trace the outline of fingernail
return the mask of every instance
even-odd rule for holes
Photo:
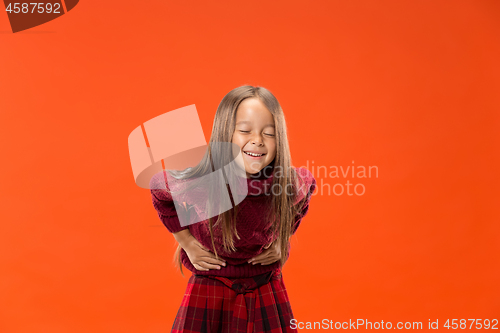
[[[225,266],[226,266],[226,265],[225,261],[222,265]]]
[[[222,268],[220,266],[216,266],[218,267],[216,268],[220,270]]]

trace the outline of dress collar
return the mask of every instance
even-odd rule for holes
[[[266,194],[267,195],[271,193],[271,189],[273,181],[273,176],[271,175],[270,177],[261,179],[257,179],[247,178],[247,180],[248,194],[253,196]]]

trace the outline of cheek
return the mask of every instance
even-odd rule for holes
[[[275,154],[276,152],[277,147],[276,142],[277,141],[273,141],[272,145],[271,145],[273,153]]]
[[[242,149],[244,145],[243,146],[243,142],[241,138],[242,137],[240,137],[236,134],[234,135],[233,135],[232,139],[232,143],[238,145],[240,149]]]
[[[270,150],[270,157],[273,158],[276,156],[276,145],[273,145],[271,149]]]
[[[232,141],[231,142],[235,144],[240,145],[239,142],[238,137],[235,133],[232,137]]]

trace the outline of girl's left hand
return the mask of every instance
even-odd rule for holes
[[[281,259],[281,251],[280,242],[281,241],[277,240],[272,243],[265,246],[266,251],[265,249],[263,252],[256,256],[248,260],[248,263],[255,264],[269,265]]]

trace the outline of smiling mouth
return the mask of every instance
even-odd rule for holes
[[[264,154],[258,154],[247,152],[243,152],[246,154],[253,157],[260,157],[266,155]]]

